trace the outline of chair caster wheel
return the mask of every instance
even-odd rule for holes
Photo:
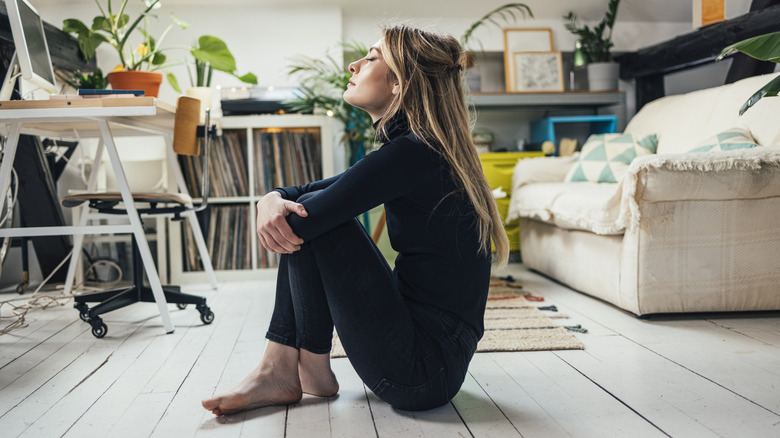
[[[198,310],[200,313],[200,317],[201,321],[205,324],[210,324],[213,322],[214,318],[214,314],[210,309],[210,308],[204,305],[200,306],[198,306]]]
[[[183,310],[187,307],[187,304],[179,303],[177,303],[176,306],[178,309]]]
[[[103,338],[107,333],[107,328],[106,324],[102,322],[101,318],[96,318],[89,321],[92,327],[91,333],[97,338]]]
[[[79,312],[79,316],[81,320],[85,322],[89,322],[89,309],[87,305],[83,303],[75,303],[74,306]]]

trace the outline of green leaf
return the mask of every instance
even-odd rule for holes
[[[233,75],[237,78],[243,82],[255,85],[257,85],[258,81],[257,76],[252,73],[248,73],[246,74],[241,76]]]
[[[223,41],[215,36],[205,35],[199,38],[198,43],[198,47],[192,49],[191,53],[197,60],[209,63],[213,69],[229,73],[233,73],[236,69],[236,64],[235,59]]]
[[[102,16],[98,16],[93,19],[91,30],[96,31],[101,31],[110,32],[112,31],[111,22],[108,18]]]
[[[169,72],[166,75],[168,81],[171,86],[176,92],[181,94],[183,92],[182,91],[174,74]]]
[[[774,32],[747,39],[731,45],[723,49],[717,60],[721,59],[728,54],[734,51],[738,51],[759,60],[768,61],[776,63],[780,63],[780,32]]]
[[[778,93],[780,93],[780,75],[768,83],[763,87],[751,96],[743,105],[740,109],[739,114],[740,116],[751,107],[757,103],[761,98],[766,97],[773,97],[778,96]]]
[[[157,52],[151,57],[150,61],[149,59],[150,64],[158,66],[163,64],[166,60],[167,59],[166,55],[163,54],[159,52]]]
[[[63,22],[62,30],[67,33],[75,34],[79,35],[84,34],[89,34],[89,29],[84,23],[77,19],[65,19]]]

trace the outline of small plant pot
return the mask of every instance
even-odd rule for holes
[[[112,72],[107,75],[107,79],[112,88],[116,90],[144,90],[145,96],[158,97],[159,89],[163,79],[163,74],[158,72],[136,71],[123,71],[119,72]]]
[[[187,96],[199,99],[201,104],[200,109],[201,118],[205,117],[205,112],[206,108],[211,108],[212,117],[214,117],[214,109],[212,105],[213,96],[214,90],[209,87],[193,87],[186,90],[185,93]]]
[[[587,64],[587,70],[589,89],[591,91],[612,91],[618,89],[618,82],[619,64],[612,62],[604,62],[602,63],[591,63]]]

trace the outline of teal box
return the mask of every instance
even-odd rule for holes
[[[615,133],[617,128],[617,115],[590,115],[586,116],[565,116],[549,117],[536,121],[531,124],[531,143],[540,144],[546,141],[554,142],[556,149],[555,155],[558,155],[558,149],[561,137],[572,137],[577,138],[580,148],[589,135],[595,134]],[[586,130],[583,128],[587,128],[587,134],[583,137],[581,134]],[[576,135],[571,134],[572,130],[576,130]]]

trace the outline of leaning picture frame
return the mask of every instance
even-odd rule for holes
[[[518,92],[560,92],[564,91],[564,84],[562,72],[562,65],[561,52],[557,51],[552,51],[548,52],[514,52],[512,55],[512,60],[514,75],[513,91]]]
[[[504,30],[504,58],[506,90],[509,92],[515,91],[515,84],[514,63],[513,54],[517,52],[549,52],[553,51],[552,29],[548,28],[508,28]]]

